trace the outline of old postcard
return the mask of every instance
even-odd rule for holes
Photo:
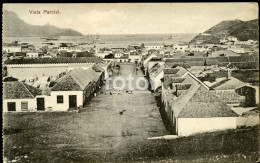
[[[43,4],[7,3],[2,6],[3,19],[2,24],[2,116],[3,162],[58,163],[115,162],[259,162],[259,25],[257,3],[129,3],[75,4],[71,3]]]

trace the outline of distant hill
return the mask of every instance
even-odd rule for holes
[[[193,44],[197,42],[199,40],[205,40],[205,43],[218,43],[220,39],[226,36],[233,36],[238,38],[238,40],[243,41],[249,40],[250,39],[255,40],[259,40],[259,25],[258,27],[259,20],[257,19],[249,21],[234,20],[224,21],[223,21],[216,25],[212,27],[203,33],[210,34],[210,36],[200,35],[195,36],[191,41],[190,43]]]
[[[3,36],[9,37],[11,36],[15,37],[28,36],[82,36],[82,33],[76,31],[72,29],[62,29],[48,24],[46,25],[41,26],[37,25],[31,25],[27,23],[23,20],[18,17],[17,14],[11,11],[3,10]]]

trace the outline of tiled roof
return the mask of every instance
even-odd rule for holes
[[[72,76],[67,74],[67,75],[64,76],[55,84],[51,90],[52,91],[80,91],[82,90],[78,83],[76,82]]]
[[[229,106],[222,102],[214,95],[209,91],[204,88],[205,87],[200,86],[195,92],[188,102],[185,105],[178,116],[180,118],[201,118],[220,117],[237,117],[238,115],[232,110],[231,110]]]
[[[42,91],[34,87],[18,81],[13,81],[15,82],[3,82],[3,99],[22,99],[33,98],[37,95],[40,95]]]
[[[99,79],[99,75],[91,68],[89,68],[86,70],[85,70],[81,68],[76,68],[72,70],[64,76],[53,86],[52,91],[77,91],[84,90],[90,83],[98,80]]]
[[[206,87],[193,75],[189,73],[185,75],[184,74],[188,71],[179,67],[178,68],[180,70],[173,72],[176,74],[169,74],[165,75],[164,82],[166,85],[166,99],[169,103],[174,113],[174,117],[185,118],[198,118],[221,117],[234,117],[238,115],[228,107],[225,103],[221,102],[219,98],[209,91],[208,87]],[[171,89],[169,89],[169,86],[172,82],[174,87]],[[177,91],[177,97],[176,94],[176,89]]]
[[[92,67],[92,69],[96,72],[104,72],[105,70],[100,66],[98,64],[94,64]]]
[[[93,79],[96,83],[97,82],[100,76],[100,75],[93,70],[94,69],[88,68],[90,69],[84,70],[88,75],[88,79],[89,77],[93,82]]]
[[[164,74],[176,74],[179,70],[180,69],[170,68],[166,68],[162,71],[164,71]]]
[[[227,90],[236,89],[242,87],[246,85],[245,83],[233,77],[229,78],[231,79],[225,80],[223,81],[215,84],[210,88],[212,88],[216,90]]]
[[[102,63],[103,61],[104,60],[98,57],[85,57],[71,58],[63,57],[61,58],[46,58],[28,59],[16,59],[18,60],[12,59],[14,60],[9,60],[5,61],[5,64],[36,64],[59,63]]]

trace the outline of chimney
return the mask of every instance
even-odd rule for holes
[[[227,78],[230,79],[231,79],[232,71],[232,69],[228,68],[228,74]]]
[[[177,95],[177,84],[174,84],[173,82],[172,87],[173,93],[176,97]]]

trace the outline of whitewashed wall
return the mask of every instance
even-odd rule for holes
[[[22,112],[21,107],[21,102],[28,102],[28,110],[36,111],[37,110],[36,107],[37,107],[36,103],[36,99],[3,99],[3,112],[8,112],[8,109],[7,102],[15,102],[16,104],[16,112]]]
[[[211,118],[178,118],[177,122],[178,128],[178,135],[181,136],[186,136],[191,135],[197,133],[209,132],[214,131],[230,129],[236,129],[237,125],[237,117],[213,117]]]
[[[52,109],[52,111],[67,111],[69,108],[69,95],[76,95],[77,97],[77,107],[80,107],[78,106],[83,105],[83,91],[52,91],[51,93],[51,97],[49,98],[51,98],[49,102],[50,102]],[[57,103],[57,95],[63,95],[63,103]]]
[[[238,117],[237,124],[238,127],[244,126],[246,127],[250,126],[254,126],[259,125],[259,114],[254,114],[256,115],[242,116]]]
[[[162,85],[161,78],[165,77],[164,76],[164,72],[162,70],[154,79],[154,90],[155,90]]]
[[[20,80],[28,79],[34,77],[35,75],[40,76],[38,75],[52,76],[56,76],[63,72],[66,72],[68,68],[73,67],[89,67],[93,65],[93,63],[66,63],[64,64],[17,64],[5,65],[7,66],[7,70],[8,76],[12,76],[19,79]]]

